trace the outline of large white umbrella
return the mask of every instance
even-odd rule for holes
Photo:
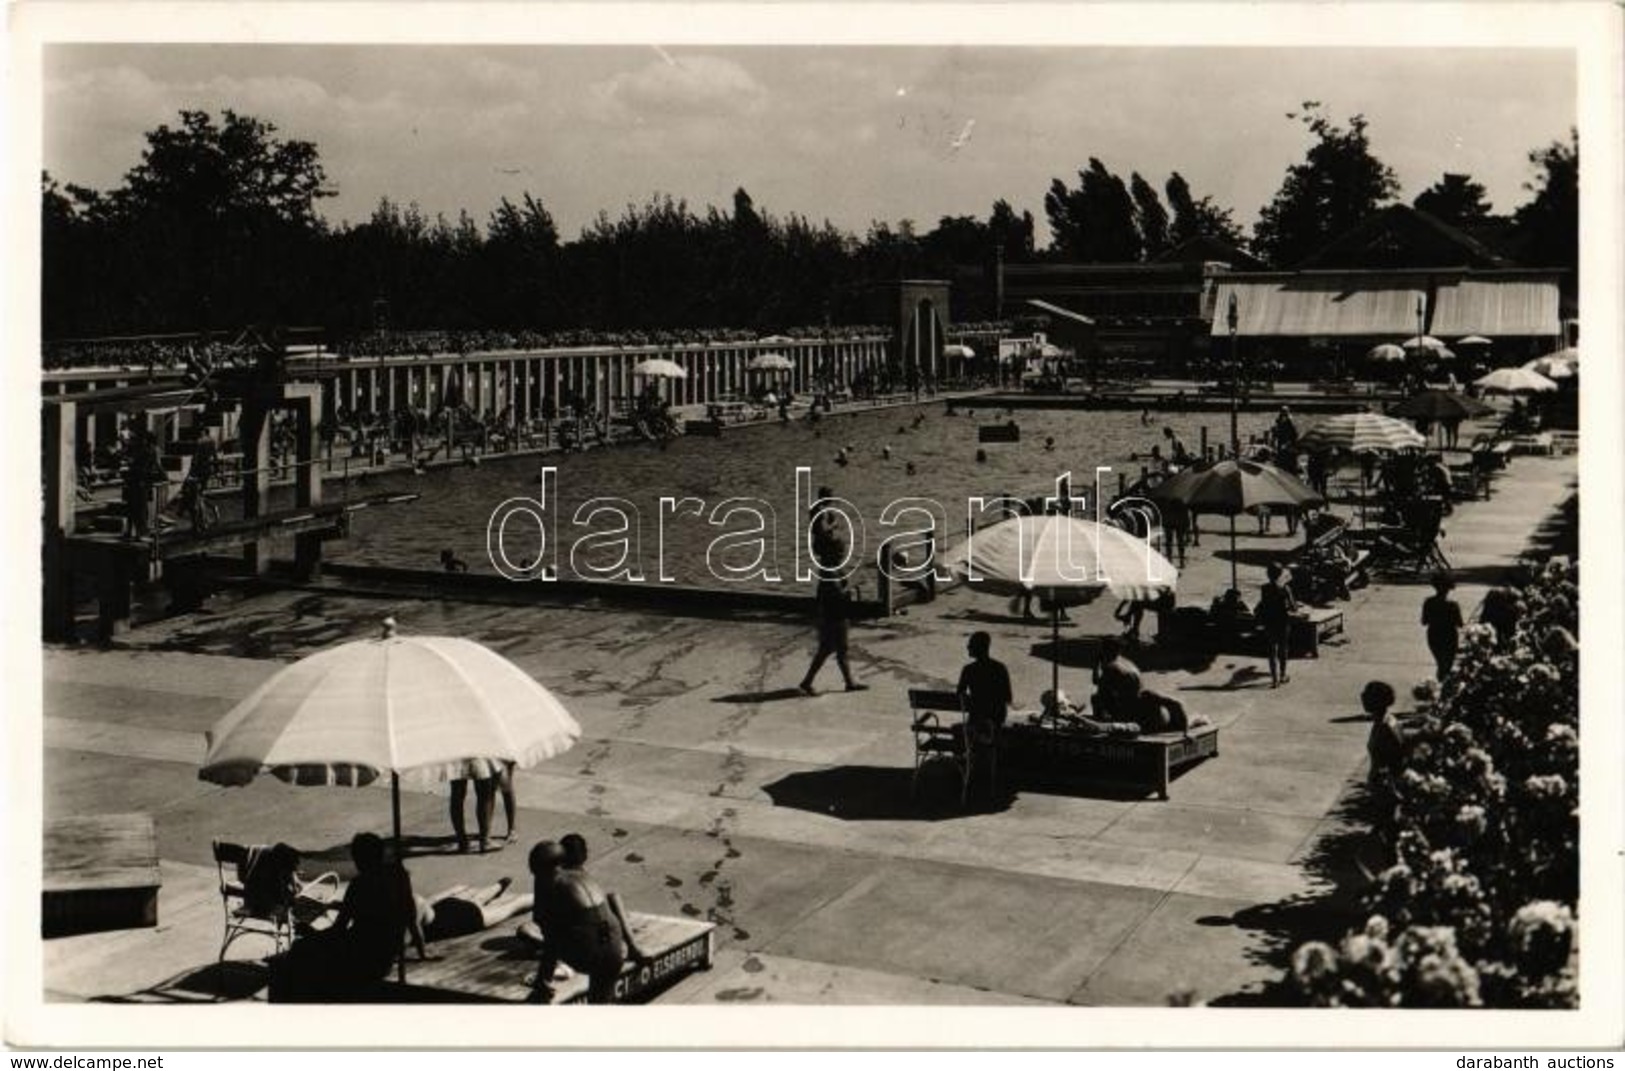
[[[747,370],[754,371],[769,371],[780,372],[793,370],[794,364],[792,360],[782,354],[774,353],[767,353],[755,356],[746,365]]]
[[[677,363],[668,359],[652,358],[640,362],[633,367],[632,372],[633,376],[643,376],[653,378],[688,379],[688,371]]]
[[[1489,346],[1493,344],[1493,340],[1484,336],[1476,335],[1471,335],[1458,339],[1457,346]]]
[[[976,353],[970,346],[958,344],[944,346],[943,356],[949,358],[957,358],[967,360],[975,358]]]
[[[1484,392],[1509,394],[1547,392],[1558,390],[1557,384],[1550,379],[1528,368],[1516,367],[1497,369],[1473,382]]]
[[[1384,343],[1376,346],[1369,350],[1366,355],[1369,360],[1380,362],[1392,362],[1404,360],[1406,351],[1400,346],[1390,343]]]
[[[1575,377],[1578,372],[1578,365],[1574,361],[1553,355],[1539,357],[1520,366],[1554,381]]]
[[[1442,350],[1446,348],[1444,342],[1432,336],[1421,335],[1405,340],[1401,345],[1408,350],[1419,350],[1423,349]]]
[[[1067,593],[1084,602],[1107,589],[1123,599],[1149,600],[1175,587],[1178,570],[1145,540],[1113,524],[1058,514],[1017,516],[975,532],[948,557],[953,572],[977,589],[1000,595],[1042,594],[1051,603],[1055,658],[1052,668],[1052,688],[1059,692],[1059,613],[1061,600]]]
[[[506,761],[524,768],[569,750],[581,736],[580,726],[551,693],[517,666],[476,642],[454,637],[396,635],[393,620],[387,620],[381,637],[350,642],[315,653],[279,671],[223,716],[206,735],[207,751],[199,779],[230,786],[247,784],[263,772],[295,785],[363,786],[390,774],[394,834],[398,852],[400,837],[400,778],[403,773],[442,780],[459,777],[470,760]]]

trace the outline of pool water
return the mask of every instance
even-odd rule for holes
[[[720,536],[752,528],[750,515],[737,514],[719,526],[668,512],[662,532],[660,498],[697,498],[708,513],[727,500],[746,496],[770,505],[777,538],[767,541],[767,560],[785,585],[793,581],[795,548],[807,497],[824,484],[852,503],[864,526],[863,560],[872,564],[881,540],[904,529],[879,524],[885,504],[909,496],[927,496],[945,507],[948,545],[964,537],[968,498],[1006,494],[1023,497],[1052,493],[1057,476],[1072,471],[1074,492],[1093,500],[1094,468],[1106,464],[1135,480],[1142,464],[1129,458],[1163,442],[1161,427],[1170,425],[1194,452],[1205,424],[1211,443],[1227,437],[1228,419],[1224,413],[1153,414],[1148,425],[1137,411],[1019,411],[973,407],[948,416],[941,404],[835,414],[816,423],[764,424],[730,429],[720,438],[685,436],[668,445],[637,444],[562,456],[483,459],[478,467],[447,467],[417,475],[402,470],[350,484],[352,496],[411,489],[422,496],[415,502],[356,513],[348,539],[328,544],[330,561],[434,570],[449,549],[475,573],[498,573],[487,552],[487,525],[501,503],[519,496],[540,500],[542,466],[557,467],[546,505],[560,576],[591,576],[590,567],[612,565],[622,556],[621,546],[592,546],[619,523],[613,514],[601,514],[582,527],[569,523],[584,503],[601,496],[623,499],[638,512],[635,559],[647,581],[664,575],[681,584],[775,586],[761,577],[740,581],[717,579],[715,565],[749,566],[757,556],[755,541],[729,551],[711,545]],[[536,519],[511,515],[502,542],[513,566],[528,566],[539,551]],[[1014,420],[1021,426],[1021,442],[980,444],[977,427]],[[1267,430],[1272,414],[1241,414],[1242,439]],[[798,506],[796,466],[812,469]],[[1115,471],[1100,478],[1108,498],[1118,488]],[[331,483],[323,493],[330,502],[346,492]],[[842,467],[835,458],[844,447],[850,460]],[[1056,440],[1053,452],[1043,448],[1047,436]]]

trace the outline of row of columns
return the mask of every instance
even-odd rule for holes
[[[746,393],[760,383],[806,393],[823,377],[848,385],[863,371],[880,367],[886,361],[886,338],[770,345],[760,343],[661,350],[452,355],[342,362],[335,377],[333,405],[355,411],[390,412],[402,405],[433,410],[443,405],[447,396],[460,386],[462,401],[475,411],[497,413],[508,407],[516,419],[526,421],[541,417],[544,398],[552,398],[556,410],[562,409],[567,395],[578,393],[602,413],[642,392],[646,382],[632,371],[640,362],[656,358],[673,361],[685,370],[688,378],[659,381],[661,393],[672,405],[699,405]],[[791,359],[791,371],[763,377],[746,369],[752,357],[771,351]]]

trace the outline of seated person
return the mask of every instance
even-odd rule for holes
[[[628,956],[640,962],[649,958],[639,949],[617,895],[603,891],[582,869],[569,869],[564,848],[551,840],[538,843],[530,854],[530,866],[536,882],[532,918],[543,942],[536,986],[549,996],[549,983],[560,963],[589,976],[588,1003],[604,1004],[613,1003],[615,983]]]
[[[430,899],[416,898],[419,924],[426,942],[432,942],[479,932],[531,910],[534,897],[527,893],[504,897],[512,882],[510,878],[503,877],[493,884],[476,889],[466,885],[457,885],[443,891]]]
[[[352,840],[351,853],[358,872],[349,885],[332,927],[296,939],[279,970],[279,987],[298,998],[363,996],[386,977],[403,945],[403,934],[409,936],[421,960],[429,959],[408,872],[399,862],[387,858],[384,840],[373,833],[360,833]]]
[[[1142,689],[1139,670],[1124,654],[1117,639],[1109,637],[1101,641],[1099,658],[1092,674],[1095,691],[1090,703],[1095,720],[1106,722],[1123,722],[1134,721],[1134,705]]]
[[[1237,589],[1232,588],[1226,590],[1222,595],[1214,599],[1209,612],[1216,623],[1226,627],[1236,627],[1245,623],[1251,623],[1254,615]]]

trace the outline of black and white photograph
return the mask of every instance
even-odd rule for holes
[[[10,714],[13,852],[8,1044],[91,1045],[101,1016],[158,1044],[303,1045],[286,1023],[317,1023],[324,1045],[439,1045],[460,1015],[519,1047],[644,1045],[697,1022],[704,1043],[814,1044],[796,1021],[829,1025],[816,1045],[1220,1045],[1375,1045],[1370,1008],[1408,1044],[1620,1045],[1620,11],[1605,5],[1205,5],[1163,22],[1142,6],[735,5],[578,10],[555,5],[254,9],[101,25],[60,4],[13,6],[13,270],[7,478],[42,520],[14,519]],[[574,1005],[632,1006],[610,1020]]]

